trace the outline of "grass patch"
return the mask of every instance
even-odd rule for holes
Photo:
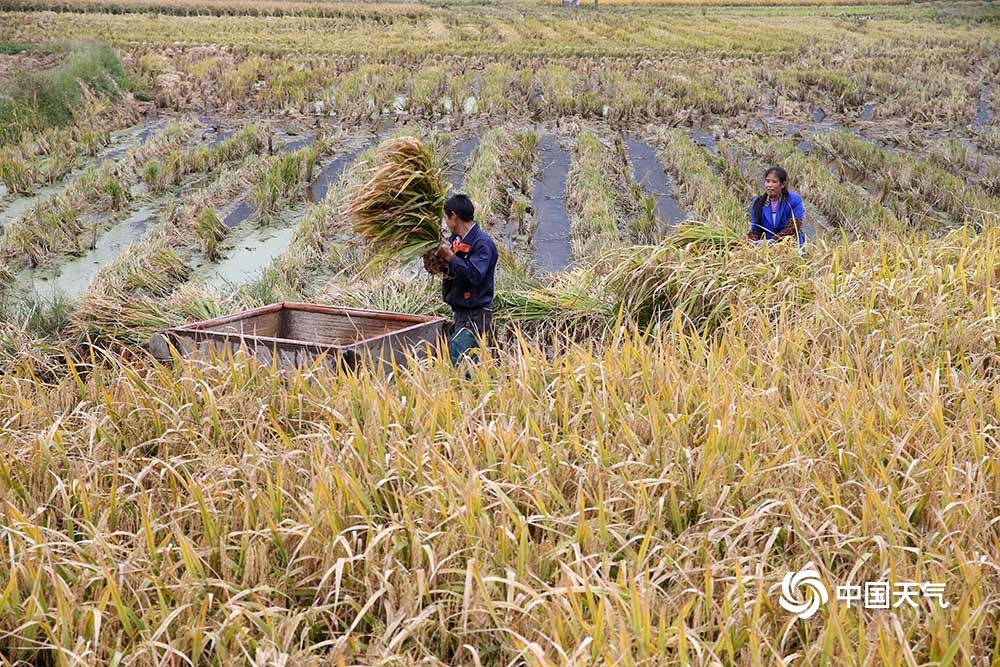
[[[89,94],[118,101],[129,86],[128,76],[114,49],[106,45],[89,45],[71,52],[63,64],[47,72],[15,71],[0,95],[0,145],[19,140],[24,132],[68,125],[74,121],[75,110],[81,107]]]
[[[0,55],[14,55],[25,52],[30,51],[32,47],[29,43],[1,40],[0,41]]]

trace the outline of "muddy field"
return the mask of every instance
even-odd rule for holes
[[[951,176],[969,191],[996,198],[999,156],[992,147],[977,144],[977,130],[995,123],[988,104],[981,104],[973,124],[964,128],[940,129],[917,138],[899,121],[875,119],[876,110],[868,105],[860,119],[815,110],[809,123],[763,114],[750,123],[708,118],[705,124],[673,128],[652,123],[622,125],[576,118],[539,123],[507,123],[493,128],[485,118],[465,119],[456,129],[446,119],[431,123],[386,108],[377,122],[364,129],[318,116],[281,117],[191,114],[148,110],[141,122],[112,134],[106,147],[61,178],[19,196],[0,190],[0,226],[11,231],[47,202],[59,197],[87,170],[128,163],[172,124],[184,129],[173,150],[191,153],[214,148],[245,126],[260,125],[268,137],[258,151],[205,173],[190,172],[166,188],[155,191],[136,173],[126,184],[130,202],[112,215],[98,207],[83,207],[75,246],[55,248],[38,264],[10,255],[17,274],[7,293],[26,298],[75,299],[85,294],[95,275],[136,244],[163,234],[192,271],[189,280],[219,290],[233,290],[256,280],[284,252],[310,209],[328,202],[334,219],[347,174],[357,170],[361,152],[393,134],[411,133],[434,138],[450,157],[452,189],[463,192],[467,172],[488,167],[476,160],[509,160],[503,138],[521,132],[532,135],[535,152],[517,166],[523,173],[491,173],[501,183],[473,183],[473,197],[499,215],[495,232],[537,272],[563,271],[577,260],[570,242],[581,213],[568,205],[568,191],[585,186],[568,178],[580,159],[574,147],[581,132],[593,133],[604,144],[610,160],[623,162],[626,168],[608,173],[614,192],[612,204],[624,238],[645,199],[655,220],[653,241],[682,221],[713,216],[713,202],[696,205],[702,194],[690,188],[697,178],[711,178],[744,205],[759,186],[761,172],[771,163],[791,164],[792,186],[806,197],[810,236],[860,232],[840,217],[845,206],[881,208],[908,226],[955,226],[964,222],[957,211],[949,210],[934,191],[897,182],[898,176],[859,164],[853,154],[863,144],[883,159],[914,171],[919,165]],[[252,177],[228,191],[223,181],[239,177],[249,160],[271,161],[315,147],[317,140],[323,144],[309,178],[292,184],[279,209],[261,214],[251,197]],[[177,229],[169,214],[207,197],[227,232],[211,257]],[[515,180],[526,185],[515,222],[506,200]],[[702,175],[678,156],[676,141],[689,143],[686,149],[702,162]],[[827,200],[831,180],[842,199]],[[492,145],[480,150],[483,139],[493,129]],[[329,278],[332,272],[319,271],[316,276]],[[677,135],[665,143],[664,132]]]
[[[89,131],[36,139],[30,135],[0,158],[0,218],[5,300],[76,301],[107,292],[108,277],[133,263],[129,253],[156,251],[177,267],[158,300],[184,289],[225,295],[282,292],[304,298],[376,289],[358,270],[360,251],[338,212],[343,195],[378,141],[400,132],[420,135],[450,157],[452,187],[473,195],[484,223],[510,252],[503,269],[538,277],[586,266],[605,247],[662,241],[680,222],[695,220],[742,230],[765,167],[781,163],[806,201],[808,237],[859,239],[913,229],[935,234],[966,224],[995,220],[1000,194],[996,35],[990,28],[991,9],[955,4],[932,11],[895,6],[816,9],[805,18],[802,9],[719,8],[700,17],[689,9],[540,10],[508,28],[503,25],[524,9],[505,4],[478,13],[463,7],[408,13],[372,5],[371,13],[317,18],[311,6],[281,5],[281,17],[249,15],[189,17],[151,14],[149,6],[103,15],[89,5],[78,15],[70,2],[56,12],[10,11],[0,34],[13,53],[0,56],[0,72],[61,66],[52,54],[23,50],[44,36],[69,33],[111,41],[121,55],[134,90],[112,110],[94,110]],[[539,53],[537,40],[544,39],[566,56]],[[775,40],[754,40],[751,34],[765,25]],[[424,296],[405,306],[426,307]],[[455,40],[431,41],[452,31]]]

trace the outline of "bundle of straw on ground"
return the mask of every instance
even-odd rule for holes
[[[68,328],[70,335],[95,339],[144,344],[155,331],[183,322],[188,312],[208,312],[196,307],[188,308],[185,304],[192,299],[171,300],[175,290],[190,278],[192,270],[160,236],[126,248],[112,264],[102,269],[95,277],[89,289],[77,304]]]
[[[693,245],[705,248],[715,248],[720,249],[736,247],[745,241],[744,234],[730,226],[717,226],[695,221],[678,224],[665,240],[666,243],[678,247]]]
[[[195,218],[194,229],[206,255],[210,261],[216,261],[220,258],[219,245],[227,236],[229,228],[221,221],[214,208],[206,208]]]
[[[386,141],[380,146],[368,178],[353,189],[344,209],[346,217],[353,222],[355,230],[365,238],[375,263],[381,263],[391,258],[403,263],[415,260],[425,253],[433,250],[440,242],[446,188],[444,165],[423,142],[414,137],[400,137]]]
[[[25,194],[30,193],[37,178],[35,167],[28,159],[21,150],[16,147],[7,147],[0,151],[0,179],[11,194]]]
[[[440,297],[440,282],[428,280],[414,280],[408,272],[395,271],[375,276],[369,280],[343,282],[335,281],[325,289],[326,294],[317,298],[320,301],[347,307],[424,315],[436,314],[445,314],[445,307]]]
[[[809,268],[790,243],[751,249],[727,229],[694,223],[679,227],[679,234],[658,245],[614,248],[596,257],[592,264],[543,283],[535,279],[499,286],[496,296],[497,320],[515,323],[526,334],[547,336],[557,331],[575,340],[604,337],[626,323],[644,331],[668,324],[676,317],[697,331],[711,331],[734,318],[734,303],[752,303],[767,317],[776,316],[783,304],[799,304],[810,299],[806,278]],[[802,280],[783,280],[788,276],[800,276]],[[796,285],[795,289],[775,289],[780,286]],[[784,278],[776,283],[775,276]]]
[[[194,285],[184,285],[166,298],[158,298],[117,289],[107,292],[95,292],[85,296],[72,316],[68,332],[73,337],[88,338],[101,344],[116,342],[128,345],[144,346],[154,333],[188,322],[213,318],[223,314],[222,300],[218,295]]]
[[[543,282],[536,280],[521,281],[497,289],[495,301],[497,320],[514,324],[524,333],[545,336],[558,332],[568,333],[571,338],[578,339],[599,335],[609,330],[616,317],[616,306],[594,274],[587,269],[580,269]]]
[[[754,247],[733,247],[729,232],[708,226],[688,225],[692,240],[682,245],[666,243],[655,246],[639,246],[613,251],[600,258],[597,269],[605,273],[604,288],[615,304],[615,311],[643,330],[662,325],[679,316],[696,331],[711,331],[733,318],[735,304],[748,303],[761,310],[765,317],[772,317],[785,305],[801,303],[810,298],[806,279],[810,269],[791,243]],[[784,277],[780,284],[775,280],[778,276]]]

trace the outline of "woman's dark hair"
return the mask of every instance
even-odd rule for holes
[[[445,216],[449,216],[453,213],[457,214],[460,219],[466,222],[473,222],[475,207],[470,198],[464,194],[456,194],[446,200],[444,207]]]

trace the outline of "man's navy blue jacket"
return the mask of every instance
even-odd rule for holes
[[[449,238],[455,256],[450,260],[447,274],[443,282],[443,298],[454,310],[466,310],[491,306],[494,294],[494,279],[495,269],[498,259],[498,252],[494,243],[478,224],[474,224],[464,238],[454,235]]]

